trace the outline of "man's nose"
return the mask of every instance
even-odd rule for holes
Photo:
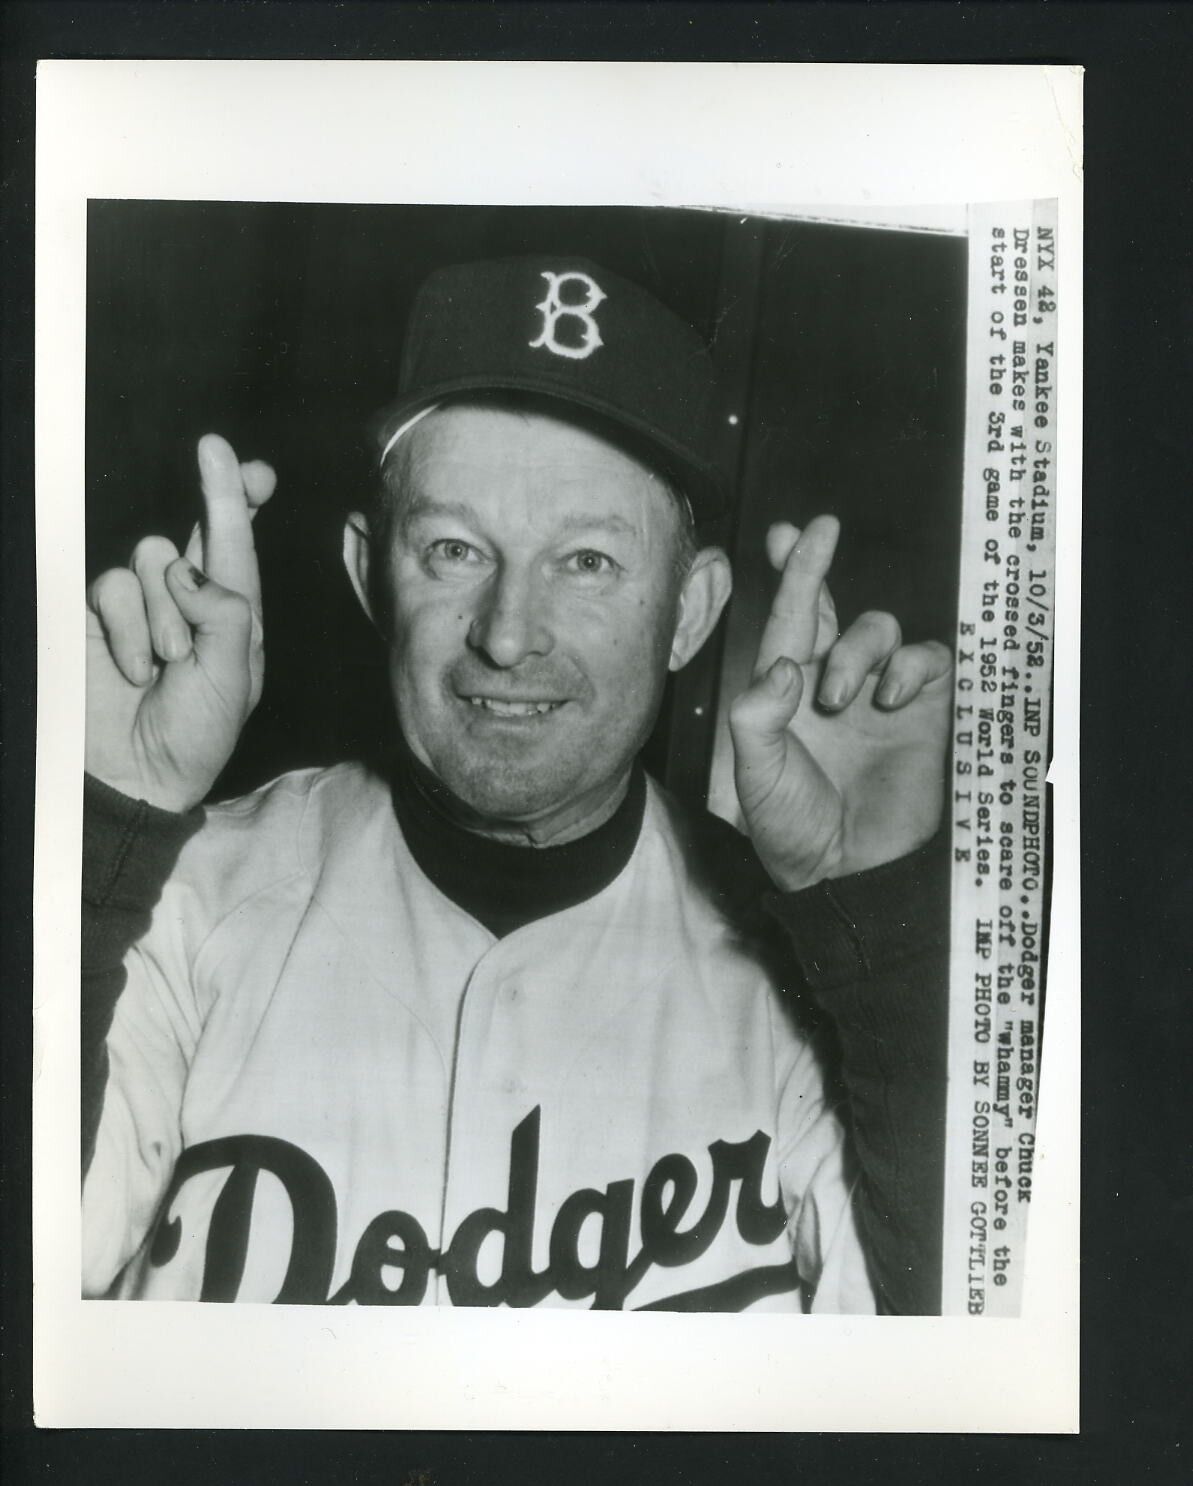
[[[468,633],[469,644],[498,667],[509,670],[528,658],[548,654],[553,647],[554,637],[549,611],[549,599],[533,574],[503,569],[493,577],[486,587]]]

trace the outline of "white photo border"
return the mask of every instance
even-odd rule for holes
[[[36,441],[39,714],[35,851],[34,1393],[40,1426],[1068,1432],[1078,1429],[1079,957],[1077,745],[1080,587],[1081,71],[1078,67],[727,64],[52,61],[38,66]],[[1052,834],[1053,883],[1048,1010],[1027,1280],[1020,1319],[636,1315],[588,1313],[126,1304],[78,1298],[78,904],[82,765],[86,223],[89,198],[207,200],[689,206],[831,217],[847,202],[860,218],[894,207],[944,213],[968,202],[1057,198],[1062,265]]]

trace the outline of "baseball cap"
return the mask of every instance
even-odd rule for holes
[[[420,287],[411,310],[401,362],[398,397],[374,421],[382,463],[396,439],[422,410],[464,393],[509,391],[527,393],[585,410],[654,461],[682,487],[698,520],[720,514],[726,503],[726,480],[709,449],[714,378],[712,358],[700,334],[643,288],[582,257],[536,255],[446,266],[435,271]]]

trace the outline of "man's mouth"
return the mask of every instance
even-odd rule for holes
[[[503,717],[518,718],[547,714],[556,710],[563,705],[564,701],[506,700],[472,695],[465,698],[471,706],[482,709]]]

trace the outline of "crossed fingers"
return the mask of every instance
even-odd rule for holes
[[[170,589],[182,580],[191,586],[184,570],[198,568],[201,573],[249,602],[259,632],[261,619],[260,579],[251,528],[252,518],[273,493],[277,479],[271,467],[259,460],[240,464],[229,443],[218,435],[207,434],[197,446],[204,515],[191,534],[183,561],[174,542],[162,535],[147,536],[136,545],[127,567],[110,569],[96,578],[87,591],[87,605],[102,629],[116,665],[129,682],[142,687],[153,679],[155,658],[163,664],[185,659],[193,650],[193,631]]]
[[[198,443],[198,460],[203,503],[202,521],[193,529],[186,550],[187,558],[217,582],[247,599],[259,620],[261,616],[260,578],[251,525],[258,509],[271,497],[277,482],[273,468],[259,460],[239,464],[229,443],[218,435],[208,433]]]
[[[776,523],[766,534],[769,561],[782,575],[763,634],[754,673],[758,679],[782,656],[802,665],[823,659],[824,665],[815,701],[824,709],[837,712],[855,701],[868,677],[881,673],[873,700],[880,709],[896,709],[913,699],[925,686],[947,674],[952,658],[946,646],[934,641],[903,646],[900,625],[891,613],[867,610],[841,635],[827,580],[841,530],[835,517],[818,515],[801,531],[788,523]]]
[[[837,638],[837,616],[825,581],[835,552],[840,530],[838,521],[832,516],[818,516],[802,531],[788,523],[777,523],[767,533],[767,551],[770,562],[782,575],[760,643],[754,678],[764,674],[780,656],[802,665],[826,653]]]

